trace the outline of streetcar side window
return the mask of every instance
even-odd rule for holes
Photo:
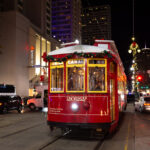
[[[94,60],[89,60],[88,63],[88,92],[106,92],[106,80],[107,82],[106,77],[107,77],[106,74],[106,60],[104,59],[101,60],[100,58],[100,60],[98,59]]]
[[[84,77],[85,75],[84,62],[83,60],[68,60],[67,65],[67,78],[66,76],[67,82],[67,92],[83,92],[84,90]]]
[[[58,92],[62,92],[64,91],[63,86],[64,88],[64,71],[63,64],[59,63],[51,63],[51,68],[50,73],[51,77],[50,78],[50,84],[51,82],[50,87],[50,92],[56,93]]]
[[[110,73],[114,73],[115,71],[115,64],[112,62],[110,62]]]

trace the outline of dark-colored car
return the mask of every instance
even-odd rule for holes
[[[132,94],[128,94],[127,97],[127,102],[130,103],[130,102],[133,103],[138,100],[139,100],[140,96],[141,96],[140,93],[136,93]]]
[[[2,113],[6,113],[11,110],[17,110],[19,114],[20,112],[21,114],[22,108],[22,102],[23,102],[20,96],[16,95],[14,96],[0,96],[0,112]]]

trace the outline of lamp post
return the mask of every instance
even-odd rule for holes
[[[132,43],[131,43],[128,51],[131,55],[132,54],[133,57],[132,62],[132,67],[130,69],[132,72],[132,78],[131,76],[132,82],[132,93],[135,92],[139,91],[138,90],[138,86],[136,76],[137,78],[137,69],[138,71],[137,63],[136,58],[137,60],[136,55],[136,54],[141,52],[141,50],[140,50],[138,45],[135,41],[135,37],[132,37]]]

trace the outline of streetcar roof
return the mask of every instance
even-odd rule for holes
[[[70,46],[58,49],[59,50],[55,50],[48,53],[48,55],[55,55],[66,54],[70,54],[75,52],[82,53],[103,53],[104,51],[108,51],[112,52],[110,50],[106,48],[107,49],[105,49],[101,47],[96,46],[84,45],[73,45],[75,46]]]

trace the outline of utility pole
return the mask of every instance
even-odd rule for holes
[[[132,82],[132,93],[137,92],[138,92],[138,88],[137,77],[137,73],[138,69],[137,64],[137,59],[136,61],[137,57],[136,54],[141,52],[141,51],[138,44],[135,42],[134,29],[135,24],[134,21],[134,0],[133,1],[133,17],[132,15],[133,19],[132,17],[133,25],[132,23],[133,27],[133,35],[131,39],[132,41],[132,43],[130,44],[128,52],[131,54],[132,54],[133,58],[132,61],[132,65],[130,69],[132,72],[132,78],[131,76]]]

